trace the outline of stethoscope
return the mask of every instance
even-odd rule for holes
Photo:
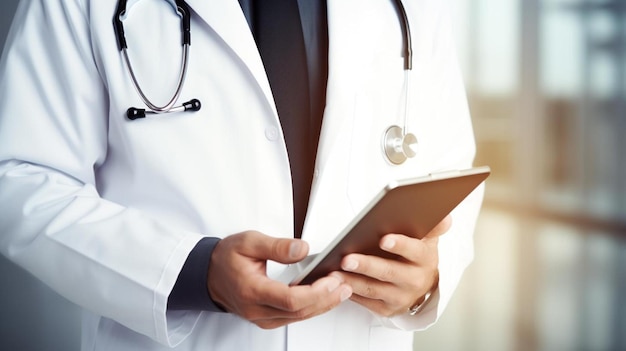
[[[122,53],[123,57],[134,87],[148,109],[132,107],[127,110],[127,116],[131,121],[152,114],[164,114],[172,112],[191,111],[197,111],[202,107],[199,99],[192,99],[178,106],[175,106],[183,87],[188,68],[188,64],[190,41],[190,21],[191,13],[188,4],[183,0],[175,0],[177,14],[181,17],[182,42],[183,46],[182,61],[178,83],[174,94],[168,103],[163,106],[158,106],[150,101],[141,88],[133,70],[127,51],[127,47],[122,20],[126,13],[127,0],[118,0],[117,8],[113,19],[116,37],[119,49]],[[402,0],[392,0],[399,14],[402,27],[405,80],[404,99],[404,118],[403,127],[392,125],[383,132],[382,145],[383,153],[388,161],[392,164],[397,165],[403,164],[408,158],[416,157],[417,139],[415,135],[406,131],[409,112],[409,79],[412,68],[412,40],[408,17]]]
[[[121,51],[133,84],[137,92],[148,109],[130,107],[127,111],[127,116],[131,121],[140,118],[145,118],[147,114],[163,114],[172,112],[189,111],[199,111],[202,105],[198,99],[192,99],[179,106],[175,106],[183,87],[188,68],[188,64],[190,41],[190,20],[191,14],[188,4],[182,0],[175,0],[177,12],[181,19],[182,42],[183,46],[182,61],[179,78],[175,92],[173,96],[167,104],[163,106],[158,106],[150,101],[141,88],[136,77],[127,52],[127,47],[122,20],[126,13],[127,0],[119,0],[113,21],[119,49]]]
[[[404,6],[401,0],[393,0],[400,17],[403,35],[405,84],[404,93],[404,116],[403,127],[393,125],[387,128],[383,134],[382,141],[382,146],[383,152],[389,162],[394,165],[398,165],[402,164],[409,158],[415,157],[417,153],[417,137],[412,133],[407,133],[407,121],[409,113],[409,103],[410,73],[413,65],[411,32],[408,17]]]

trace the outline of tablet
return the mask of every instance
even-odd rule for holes
[[[291,285],[308,285],[332,272],[341,270],[340,263],[343,257],[351,253],[359,253],[367,255],[374,255],[386,258],[400,258],[379,248],[379,242],[384,235],[391,233],[402,234],[422,239],[432,229],[480,184],[489,176],[490,170],[487,166],[463,170],[442,172],[420,177],[393,182],[384,187],[368,204],[324,250],[318,254],[309,256],[299,263],[288,266],[278,278],[278,280]]]

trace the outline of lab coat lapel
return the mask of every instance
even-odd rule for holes
[[[363,46],[367,45],[368,34],[358,32],[352,25],[350,19],[360,15],[360,9],[359,0],[327,0],[329,35],[329,72],[327,92],[327,106],[323,123],[317,160],[321,168],[327,159],[334,143],[342,131],[340,127],[346,122],[346,118],[353,118],[355,88],[359,83],[362,76],[363,62],[362,58]],[[271,89],[256,45],[238,1],[232,0],[187,0],[190,6],[224,41],[243,61],[257,81],[273,110],[276,111]]]
[[[373,138],[368,123],[389,117],[389,123],[395,123],[391,117],[377,115],[381,109],[389,109],[393,117],[392,105],[383,100],[383,91],[379,97],[372,93],[381,82],[373,81],[373,77],[380,76],[381,70],[394,69],[394,73],[400,72],[403,63],[401,46],[397,46],[397,59],[394,59],[393,47],[401,42],[401,30],[392,2],[375,0],[327,0],[329,35],[329,72],[326,105],[316,163],[316,169],[303,236],[316,250],[323,249],[329,238],[343,228],[363,203],[357,193],[371,194],[380,184],[359,180],[367,173],[380,173],[382,160],[382,150],[353,149],[355,145],[364,145],[364,138]],[[352,167],[357,161],[372,157],[371,161],[362,164],[370,169]],[[380,44],[387,40],[395,40],[389,45],[384,45],[386,51],[382,55]],[[367,145],[376,145],[379,140],[370,140]],[[387,89],[383,84],[378,89]],[[382,137],[383,127],[380,131]]]
[[[275,118],[278,118],[273,97],[267,76],[260,55],[246,19],[238,1],[234,0],[188,0],[188,4],[197,15],[210,26],[244,63],[254,77],[264,94],[269,104],[274,112]]]
[[[321,250],[329,238],[319,233],[336,233],[339,228],[336,218],[345,219],[350,214],[340,194],[346,194],[344,182],[348,176],[350,151],[348,139],[352,132],[351,127],[356,117],[354,116],[356,96],[363,77],[363,71],[366,65],[363,61],[364,52],[367,48],[368,33],[361,32],[351,19],[362,14],[360,0],[327,0],[327,6],[329,41],[329,71],[326,104],[316,162],[316,172],[314,178],[303,236],[311,245],[313,252]],[[333,206],[329,206],[329,201],[333,201]]]
[[[333,147],[340,134],[347,132],[341,128],[348,120],[353,118],[356,89],[362,78],[363,67],[362,62],[363,43],[359,42],[359,38],[367,37],[367,33],[360,33],[354,30],[350,17],[359,16],[361,6],[358,0],[327,0],[329,43],[329,73],[327,87],[327,99],[318,152],[318,168],[323,169]]]

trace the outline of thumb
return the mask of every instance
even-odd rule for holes
[[[308,244],[304,240],[294,239],[276,238],[265,235],[259,235],[254,238],[255,244],[250,246],[251,250],[248,255],[259,259],[270,260],[286,264],[298,262],[305,258],[309,250]]]

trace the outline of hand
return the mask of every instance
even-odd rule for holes
[[[308,252],[308,245],[304,241],[292,239],[277,239],[253,231],[249,231],[227,237],[219,242],[213,252],[208,272],[209,277],[208,290],[213,300],[229,312],[234,313],[265,329],[277,328],[284,325],[316,316],[332,309],[348,298],[352,292],[350,286],[342,283],[335,277],[325,277],[318,280],[313,285],[292,287],[266,277],[266,261],[271,260],[283,263],[295,263],[305,258]]]
[[[388,252],[398,255],[401,259],[387,259],[375,256],[369,256],[358,254],[350,254],[342,259],[342,269],[346,272],[335,272],[331,274],[351,286],[354,292],[351,299],[378,314],[387,317],[405,313],[410,307],[422,302],[426,293],[438,285],[438,237],[448,231],[451,225],[451,217],[449,215],[422,239],[418,239],[398,234],[387,234],[380,240],[380,248]]]

